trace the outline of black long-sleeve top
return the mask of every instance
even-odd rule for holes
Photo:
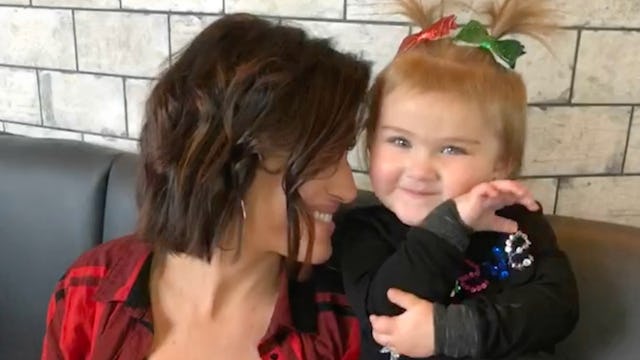
[[[403,224],[391,211],[380,205],[350,209],[336,218],[337,227],[333,237],[334,247],[333,263],[341,269],[348,298],[361,323],[362,337],[362,359],[389,359],[388,354],[379,354],[381,347],[373,340],[368,315],[397,315],[403,311],[388,300],[387,290],[393,287],[409,292],[434,303],[434,316],[436,355],[432,359],[466,358],[479,359],[517,359],[519,355],[543,351],[553,351],[554,345],[568,335],[574,327],[578,316],[578,297],[575,279],[566,255],[558,248],[554,232],[541,212],[530,212],[522,206],[512,206],[498,211],[499,215],[515,220],[533,244],[529,250],[535,259],[533,265],[520,270],[511,270],[508,278],[502,280],[486,277],[490,284],[484,291],[473,293],[462,291],[452,298],[452,291],[457,284],[456,280],[470,269],[465,264],[465,258],[477,264],[492,260],[492,246],[504,247],[505,235],[493,232],[481,232],[470,234],[460,220],[454,202],[448,201],[433,210],[421,227],[410,227]]]

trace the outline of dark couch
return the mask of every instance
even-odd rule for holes
[[[0,133],[0,359],[38,359],[45,326],[45,316],[48,299],[55,283],[67,267],[79,254],[96,245],[132,231],[136,219],[134,187],[137,155],[73,141],[28,138]],[[640,272],[640,229],[598,222],[550,216],[563,248],[568,252],[576,272],[581,296],[581,316],[577,329],[558,349],[570,359],[585,360],[597,359],[640,360],[640,281],[636,278]]]

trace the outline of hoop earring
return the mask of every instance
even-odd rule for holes
[[[242,213],[243,220],[246,220],[247,215],[246,214],[246,210],[245,205],[243,199],[241,199],[240,202]]]

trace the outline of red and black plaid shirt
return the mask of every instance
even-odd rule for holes
[[[43,360],[63,359],[68,360],[90,359],[95,360],[142,360],[148,355],[153,337],[153,328],[148,287],[152,254],[151,246],[131,236],[108,242],[82,255],[65,274],[56,286],[48,307],[47,324],[42,356]],[[262,359],[297,360],[335,359],[357,360],[359,356],[360,340],[358,323],[347,304],[341,288],[340,275],[325,267],[318,267],[310,281],[302,283],[283,279],[279,296],[270,325],[257,349]]]

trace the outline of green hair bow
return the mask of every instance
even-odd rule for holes
[[[516,60],[525,53],[524,47],[518,40],[500,40],[490,35],[484,25],[475,20],[471,20],[461,28],[458,34],[454,37],[454,41],[458,41],[482,48],[490,51],[497,60],[508,65],[511,69],[515,69]]]

